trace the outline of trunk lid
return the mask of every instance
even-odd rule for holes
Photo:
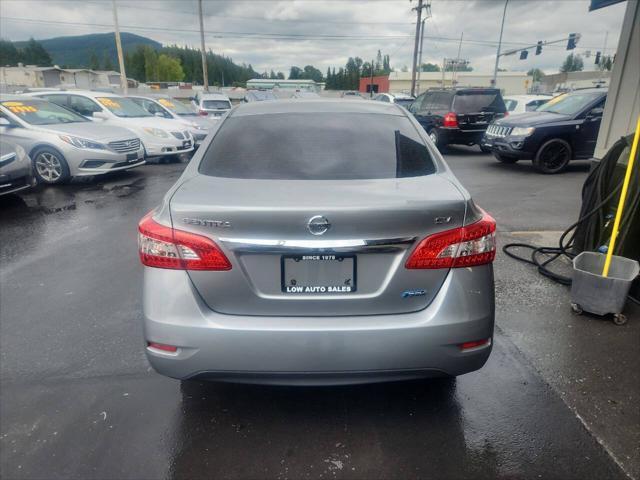
[[[230,179],[198,175],[185,182],[171,198],[170,209],[174,228],[207,236],[219,245],[232,263],[231,271],[188,271],[196,289],[210,308],[221,313],[249,315],[283,315],[306,316],[386,314],[416,311],[428,306],[444,281],[449,270],[408,270],[404,268],[406,258],[420,240],[429,234],[461,226],[464,221],[466,203],[460,191],[444,176],[435,174],[419,177],[396,179],[319,181]],[[292,289],[296,284],[300,287],[340,287],[321,292],[316,289]],[[308,223],[314,217],[312,228],[316,233],[330,225],[324,234],[311,234]]]

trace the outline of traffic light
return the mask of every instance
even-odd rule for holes
[[[579,36],[575,33],[571,33],[569,34],[568,43],[566,49],[568,50],[572,50],[576,48],[577,41]]]
[[[522,50],[520,53],[520,60],[526,60],[528,56],[528,51],[526,50]]]
[[[596,51],[595,62],[593,62],[597,65],[601,64],[600,63],[601,56],[601,52],[598,51],[597,53]]]
[[[540,55],[542,52],[542,46],[543,42],[538,40],[537,45],[535,52],[535,55]]]

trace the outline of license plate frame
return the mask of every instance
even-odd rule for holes
[[[292,295],[348,295],[357,291],[357,256],[353,254],[311,253],[303,253],[299,254],[292,254],[282,255],[280,260],[281,274],[280,282],[281,286],[281,292]],[[351,273],[351,282],[347,285],[346,279],[339,284],[325,285],[314,285],[303,280],[303,284],[298,284],[292,285],[290,281],[287,281],[287,264],[292,264],[286,260],[293,260],[295,263],[302,262],[309,266],[315,264],[319,266],[322,264],[327,265],[331,264],[326,262],[334,262],[338,263],[348,259],[352,264]],[[319,272],[314,272],[317,276]]]

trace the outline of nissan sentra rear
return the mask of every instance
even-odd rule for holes
[[[495,221],[474,204],[428,139],[419,124],[400,107],[371,102],[295,101],[248,103],[232,110],[192,160],[159,207],[143,218],[139,225],[139,250],[144,269],[144,305],[146,352],[150,363],[159,373],[182,380],[199,379],[262,383],[329,384],[366,382],[440,376],[456,376],[481,368],[491,351],[494,317],[494,289],[492,263],[495,255]]]

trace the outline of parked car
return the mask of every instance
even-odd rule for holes
[[[142,107],[148,112],[156,116],[175,120],[180,123],[183,127],[188,129],[197,147],[213,128],[215,124],[208,116],[201,116],[178,100],[172,98],[166,95],[157,95],[149,94],[144,96],[127,96]]]
[[[24,149],[19,145],[0,140],[0,195],[16,193],[36,185],[37,182],[32,172],[32,166],[30,158]],[[0,117],[0,124],[1,126],[2,117]]]
[[[388,103],[395,103],[407,108],[415,101],[415,98],[410,95],[399,93],[400,94],[380,93],[373,97],[373,100]]]
[[[540,106],[547,102],[553,98],[551,95],[510,95],[503,98],[506,108],[510,115],[523,113],[536,110]]]
[[[458,88],[456,89],[436,89],[430,90],[418,96],[409,109],[423,127],[435,145],[441,150],[450,144],[456,144],[469,145],[480,144],[485,130],[491,122],[506,115],[506,108],[499,90],[492,88]],[[486,150],[482,145],[480,149]]]
[[[133,132],[122,127],[95,123],[76,113],[40,98],[14,95],[1,95],[0,100],[0,131],[3,139],[19,145],[26,150],[32,160],[35,174],[39,182],[50,184],[60,183],[76,176],[98,175],[116,171],[130,169],[144,164],[144,153],[140,140]]]
[[[243,99],[244,103],[265,101],[276,100],[278,99],[273,92],[269,90],[248,90]]]
[[[327,384],[459,375],[481,368],[490,354],[494,322],[494,287],[492,263],[495,255],[495,221],[475,205],[413,117],[402,107],[378,102],[284,100],[241,104],[224,119],[216,135],[206,138],[203,155],[195,157],[158,207],[139,223],[139,255],[144,267],[143,307],[147,357],[157,372],[179,379],[206,379],[272,383]]]
[[[563,94],[552,99],[534,111],[508,117],[497,121],[489,127],[483,140],[483,147],[491,150],[499,161],[505,163],[514,163],[521,159],[531,159],[536,170],[542,173],[558,173],[564,170],[572,159],[588,159],[593,155],[606,100],[607,90],[600,88],[591,88]]]
[[[231,102],[227,95],[220,93],[214,93],[198,92],[195,97],[192,98],[192,105],[198,114],[203,116],[207,116],[214,120],[219,119],[231,109]]]
[[[151,114],[132,100],[112,93],[75,90],[54,92],[34,92],[27,95],[43,98],[73,111],[100,124],[122,127],[132,131],[141,141],[146,157],[169,156],[192,151],[194,147],[193,139],[188,129],[172,120],[157,117]]]

